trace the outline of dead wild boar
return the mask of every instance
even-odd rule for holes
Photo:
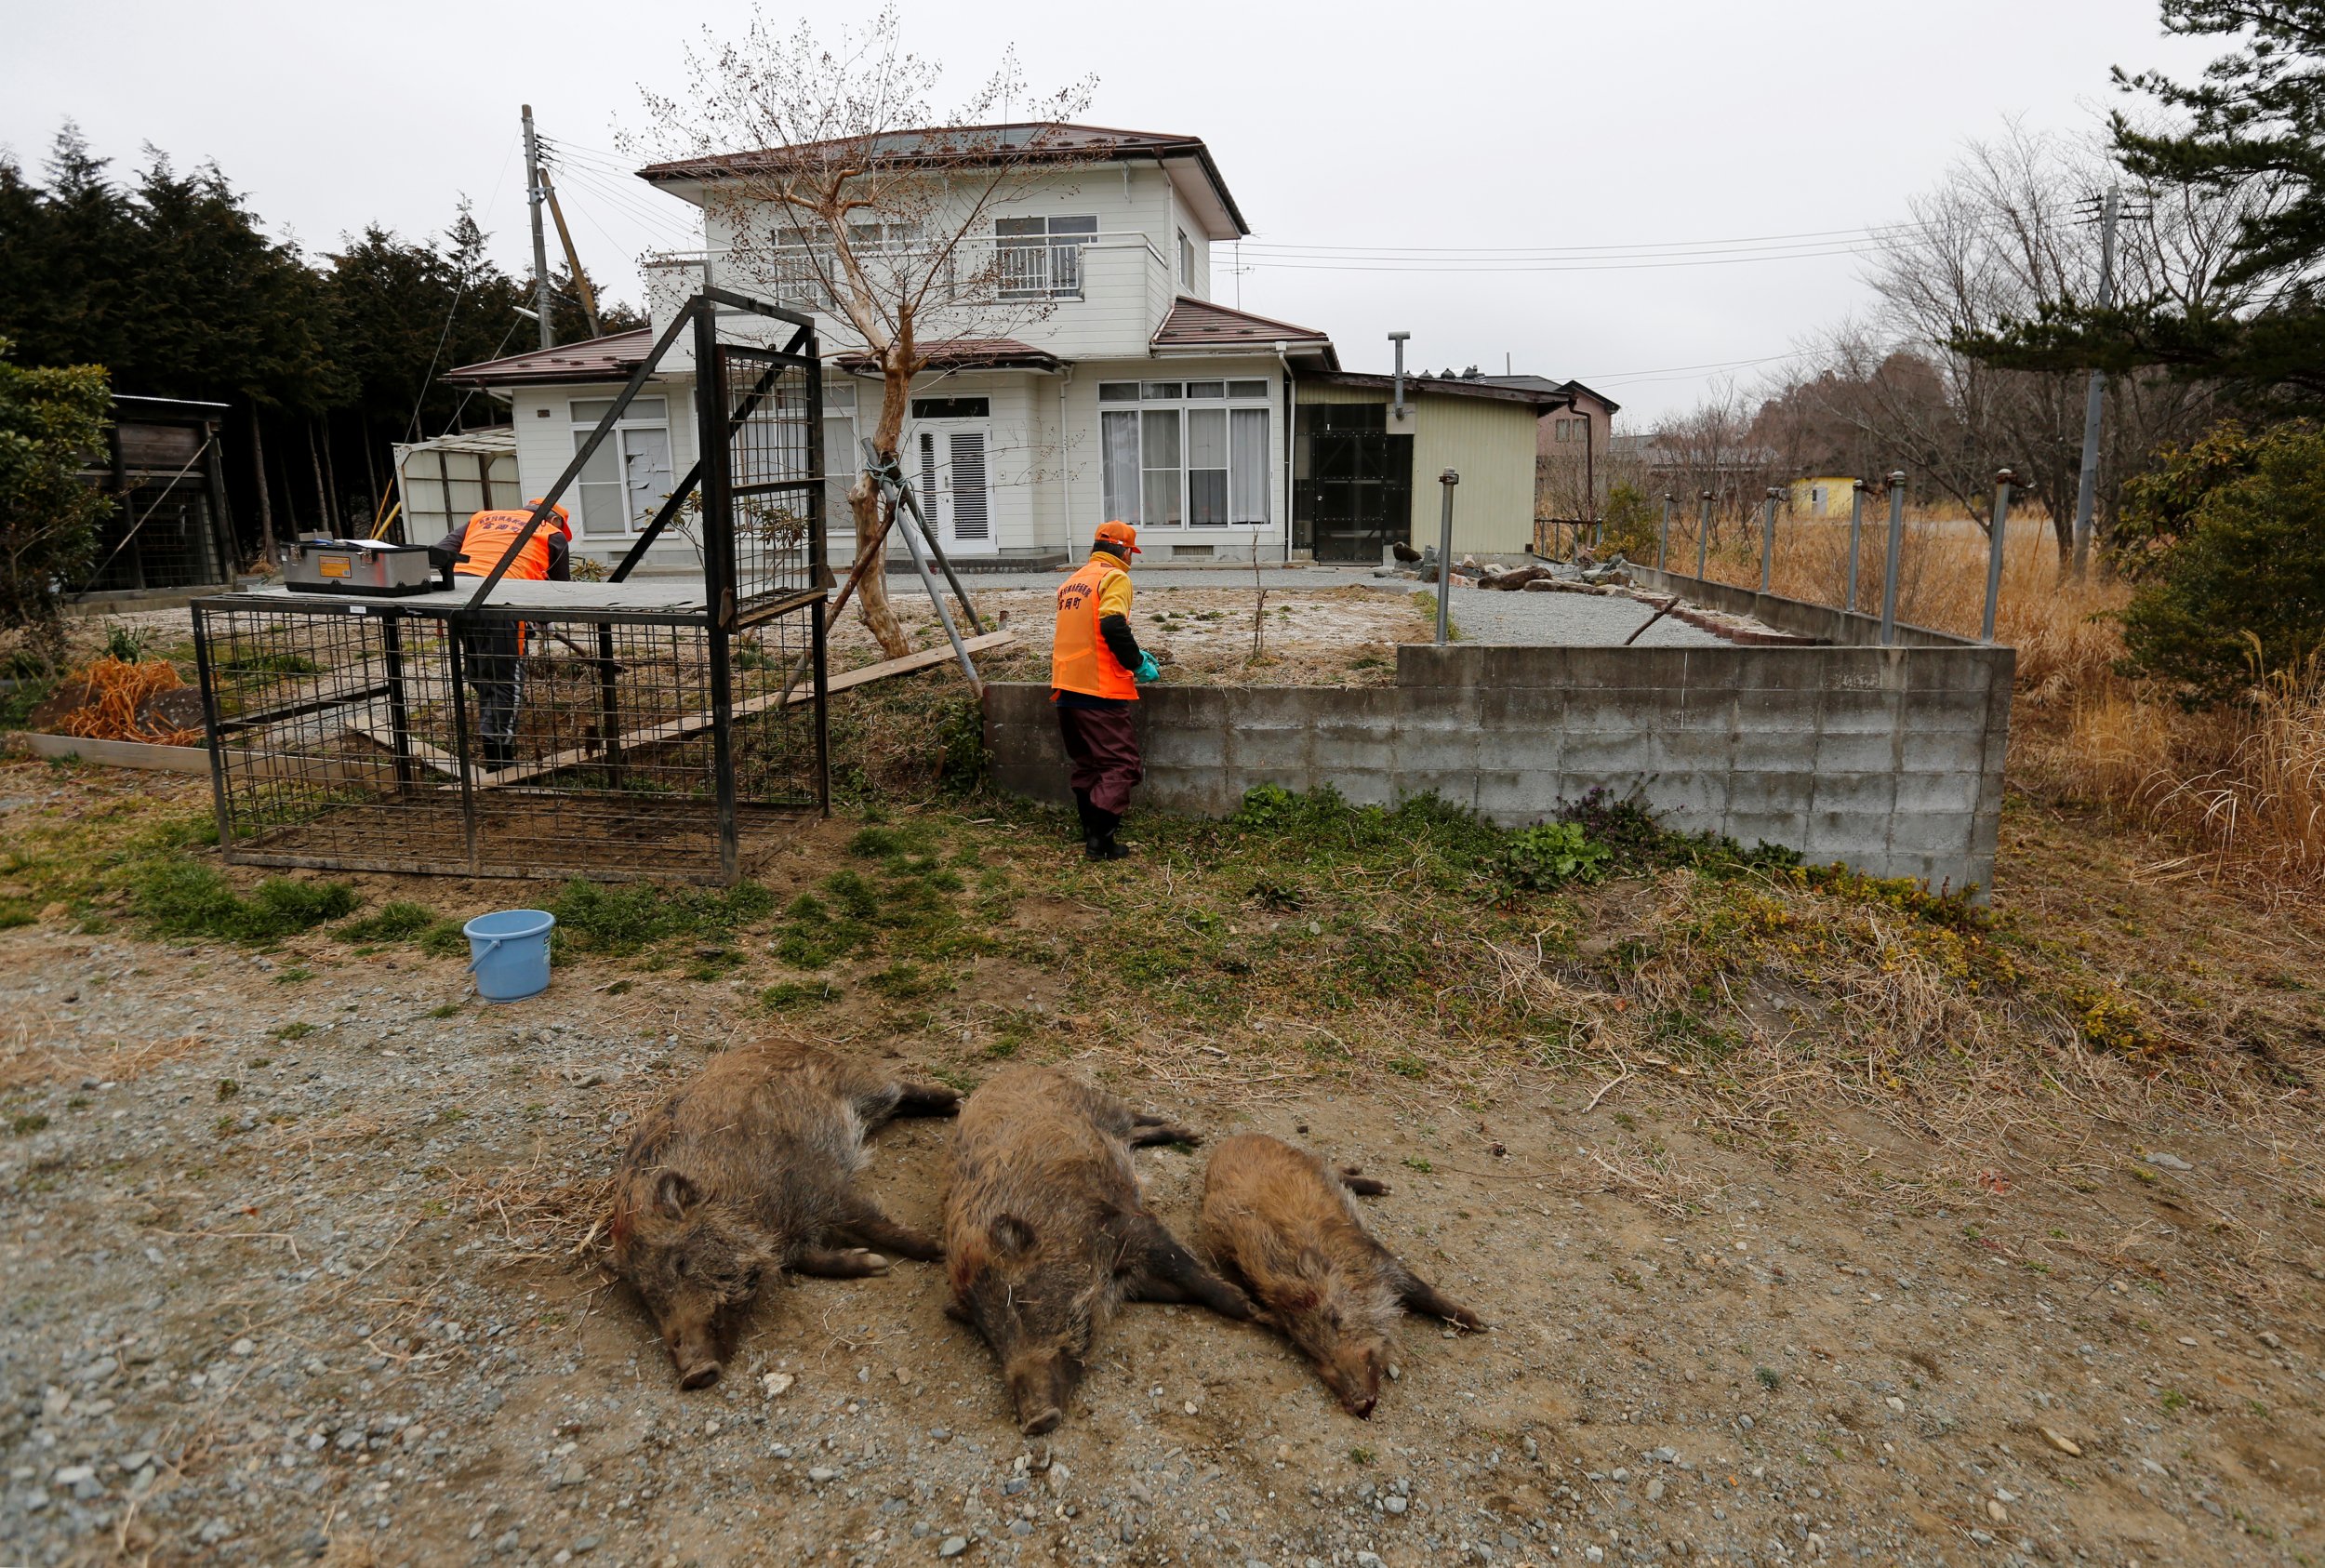
[[[724,1053],[660,1106],[644,1115],[618,1172],[611,1231],[613,1268],[635,1288],[658,1326],[684,1389],[709,1387],[722,1375],[721,1332],[763,1282],[779,1269],[839,1279],[884,1273],[889,1253],[924,1261],[942,1256],[938,1242],[895,1222],[854,1188],[868,1132],[896,1115],[944,1115],[957,1109],[958,1096],[950,1089],[899,1082],[876,1068],[810,1047],[768,1043]]]
[[[997,1357],[1024,1434],[1042,1435],[1058,1425],[1103,1322],[1120,1299],[1198,1303],[1232,1319],[1250,1319],[1251,1303],[1205,1268],[1143,1207],[1131,1147],[1195,1140],[1197,1136],[1159,1117],[1136,1113],[1117,1099],[1056,1070],[1027,1066],[1003,1070],[976,1091],[962,1109],[944,1222],[952,1317],[976,1327]]]
[[[1475,1312],[1442,1296],[1367,1232],[1349,1193],[1379,1194],[1388,1189],[1360,1176],[1353,1166],[1335,1174],[1320,1157],[1269,1136],[1246,1133],[1219,1144],[1207,1169],[1202,1220],[1203,1242],[1225,1274],[1240,1282],[1313,1363],[1327,1386],[1352,1415],[1367,1417],[1376,1403],[1394,1317],[1402,1309],[1433,1315],[1474,1331],[1485,1326]]]

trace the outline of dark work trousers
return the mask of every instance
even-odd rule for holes
[[[1070,785],[1076,793],[1086,792],[1093,806],[1118,817],[1127,813],[1130,792],[1143,778],[1142,764],[1130,713],[1126,711],[1060,707],[1056,711],[1061,736],[1070,763]]]
[[[499,764],[511,761],[521,698],[521,662],[522,636],[517,622],[497,622],[472,627],[463,631],[461,645],[468,681],[477,697],[476,727],[487,763]]]

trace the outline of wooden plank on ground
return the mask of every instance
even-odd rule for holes
[[[492,772],[477,770],[472,777],[478,787],[494,788],[524,783],[566,768],[605,760],[606,751],[602,742],[565,750],[529,763]],[[826,692],[834,694],[893,676],[939,666],[954,659],[949,644],[829,677]],[[618,751],[625,754],[634,749],[678,740],[711,727],[712,716],[705,710],[623,734],[618,740]],[[733,716],[740,720],[783,703],[783,694],[777,689],[733,705]],[[1016,631],[1002,630],[963,640],[966,651],[975,654],[1016,643]],[[457,762],[447,755],[430,747],[431,758],[441,758],[441,770],[458,778]],[[804,687],[791,692],[789,706],[801,706],[813,700],[813,691]],[[352,725],[381,745],[390,743],[380,733]],[[420,755],[420,744],[414,741],[414,755]]]
[[[406,735],[406,745],[413,760],[450,777],[458,778],[459,770],[458,757],[417,737]],[[350,721],[346,727],[349,733],[358,735],[392,752],[394,746],[392,727],[389,723],[374,720]]]
[[[210,769],[206,748],[85,737],[26,731],[22,737],[34,755],[55,759],[77,757],[84,764],[153,770],[206,773]]]

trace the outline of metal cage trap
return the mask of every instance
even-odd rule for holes
[[[704,289],[670,322],[492,574],[388,598],[317,587],[276,587],[199,599],[192,611],[223,857],[245,864],[412,873],[733,882],[773,847],[785,824],[829,807],[825,608],[829,598],[817,339],[810,318],[722,289]],[[604,582],[508,578],[506,570],[671,351],[690,332],[699,457]],[[701,575],[631,578],[649,544],[673,525],[694,537]],[[740,312],[792,328],[780,350],[721,340],[719,322]]]

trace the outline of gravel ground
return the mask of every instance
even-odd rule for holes
[[[1300,1137],[1392,1181],[1367,1214],[1379,1235],[1494,1325],[1479,1336],[1409,1319],[1375,1418],[1350,1419],[1277,1337],[1179,1308],[1129,1307],[1107,1335],[1066,1426],[1046,1443],[1021,1440],[983,1347],[940,1314],[940,1269],[767,1290],[717,1389],[682,1395],[647,1322],[624,1291],[542,1250],[527,1193],[585,1190],[612,1166],[635,1108],[766,1022],[749,1012],[767,955],[725,984],[608,961],[565,963],[545,997],[504,1008],[472,1003],[458,963],[308,938],[264,955],[33,926],[0,934],[0,1009],[16,1033],[0,1150],[0,1445],[6,1561],[604,1563],[1036,1563],[1367,1568],[1609,1562],[2283,1563],[2318,1548],[2318,1326],[2314,1289],[2280,1262],[2228,1291],[2175,1283],[2171,1311],[2130,1267],[2059,1251],[2038,1271],[1980,1245],[1961,1213],[1842,1191],[1815,1162],[1772,1166],[1641,1089],[1545,1077],[1463,1104],[1402,1080],[1352,1087],[1295,1078],[1262,1097],[1129,1078],[1118,1089],[1216,1136],[1245,1126]],[[2198,1282],[2216,1265],[2203,1215],[2236,1210],[2235,1163],[2268,1155],[2151,1126],[2086,1165],[2097,1198],[2047,1186],[2013,1199],[2016,1222],[2089,1225],[2091,1203],[2142,1216],[2158,1277]],[[821,1035],[913,1073],[973,1073],[985,1059],[976,1006],[1068,1013],[1054,971],[995,956],[963,971],[958,1012],[906,1035],[848,973],[849,1009],[817,1018]],[[870,1182],[889,1213],[934,1229],[950,1128],[905,1122],[878,1134]],[[1791,1136],[1876,1174],[1952,1158],[1863,1117],[1801,1110]],[[1139,1154],[1155,1212],[1191,1239],[1202,1155]],[[815,832],[769,881],[784,895],[845,862],[843,822]],[[369,895],[513,902],[523,888],[374,883]],[[1087,908],[1027,899],[1048,936],[1087,937]],[[0,793],[28,800],[56,784],[20,764]],[[1048,1053],[1096,1071],[1065,1017]]]
[[[1619,644],[1654,615],[1653,609],[1627,597],[1480,590],[1455,584],[1451,611],[1462,641],[1500,645],[1599,646]],[[1258,583],[1272,594],[1358,586],[1407,601],[1414,592],[1434,590],[1412,578],[1375,577],[1369,569],[1310,567],[1262,568]],[[1201,590],[1215,593],[1253,588],[1252,573],[1222,569],[1134,565],[1141,612],[1151,613],[1179,590]],[[1666,616],[1640,636],[1638,645],[1664,647],[1723,645],[1717,635]],[[996,573],[967,576],[963,580],[973,595],[985,590],[1054,590],[1058,574]],[[926,600],[914,579],[891,576],[887,586],[899,609]]]

